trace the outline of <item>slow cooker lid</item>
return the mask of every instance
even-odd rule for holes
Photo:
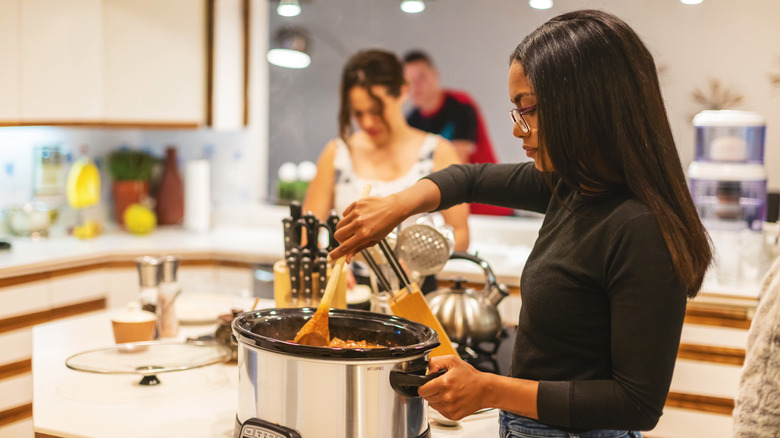
[[[351,359],[386,359],[418,356],[426,353],[439,345],[438,336],[434,330],[422,324],[396,316],[356,310],[331,309],[329,313],[329,323],[331,335],[346,340],[365,340],[370,343],[389,346],[388,348],[370,349],[358,349],[315,347],[302,345],[291,342],[297,332],[315,312],[317,308],[276,308],[242,313],[233,320],[233,331],[238,341],[261,349],[280,353],[312,358]]]

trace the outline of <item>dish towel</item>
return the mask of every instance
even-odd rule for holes
[[[762,282],[759,303],[749,331],[744,365],[741,372],[737,398],[733,415],[734,421],[734,436],[738,438],[780,436],[780,257],[774,261]]]

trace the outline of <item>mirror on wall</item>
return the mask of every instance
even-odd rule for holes
[[[767,41],[780,41],[780,2],[751,1],[741,2],[705,1],[697,5],[686,5],[677,0],[597,0],[556,0],[550,10],[531,9],[527,1],[509,0],[434,0],[425,2],[426,10],[415,14],[402,12],[399,1],[371,0],[308,0],[301,3],[301,13],[293,17],[282,17],[275,12],[279,2],[269,1],[269,41],[283,28],[305,29],[311,62],[307,68],[297,70],[270,65],[269,110],[269,190],[275,190],[278,167],[285,162],[316,161],[326,143],[337,136],[338,91],[341,69],[349,56],[359,50],[374,47],[394,51],[400,56],[412,49],[423,49],[432,56],[440,72],[443,87],[469,92],[480,108],[498,159],[503,162],[527,160],[511,132],[512,126],[507,112],[511,107],[507,86],[510,53],[524,36],[553,16],[573,9],[594,8],[611,11],[629,22],[649,46],[655,57],[670,119],[683,165],[687,166],[693,157],[692,115],[704,109],[692,96],[697,90],[706,92],[713,78],[743,97],[739,109],[763,113],[768,121],[767,145],[780,137],[771,126],[780,124],[780,89],[771,82],[771,75],[780,73],[780,47],[768,47]],[[780,175],[780,157],[768,147],[766,173]],[[780,182],[769,180],[770,187]]]

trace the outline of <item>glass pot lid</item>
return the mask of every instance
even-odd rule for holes
[[[227,346],[210,342],[189,341],[185,342],[170,342],[149,341],[123,344],[81,352],[66,359],[65,363],[68,368],[79,371],[103,374],[134,374],[144,376],[141,385],[154,385],[160,382],[154,375],[167,372],[187,370],[225,362],[231,358],[231,349]]]

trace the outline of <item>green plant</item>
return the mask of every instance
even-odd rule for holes
[[[158,160],[148,153],[136,150],[122,149],[110,153],[107,161],[109,174],[114,181],[122,181],[141,180],[146,181],[151,180],[154,168]]]

